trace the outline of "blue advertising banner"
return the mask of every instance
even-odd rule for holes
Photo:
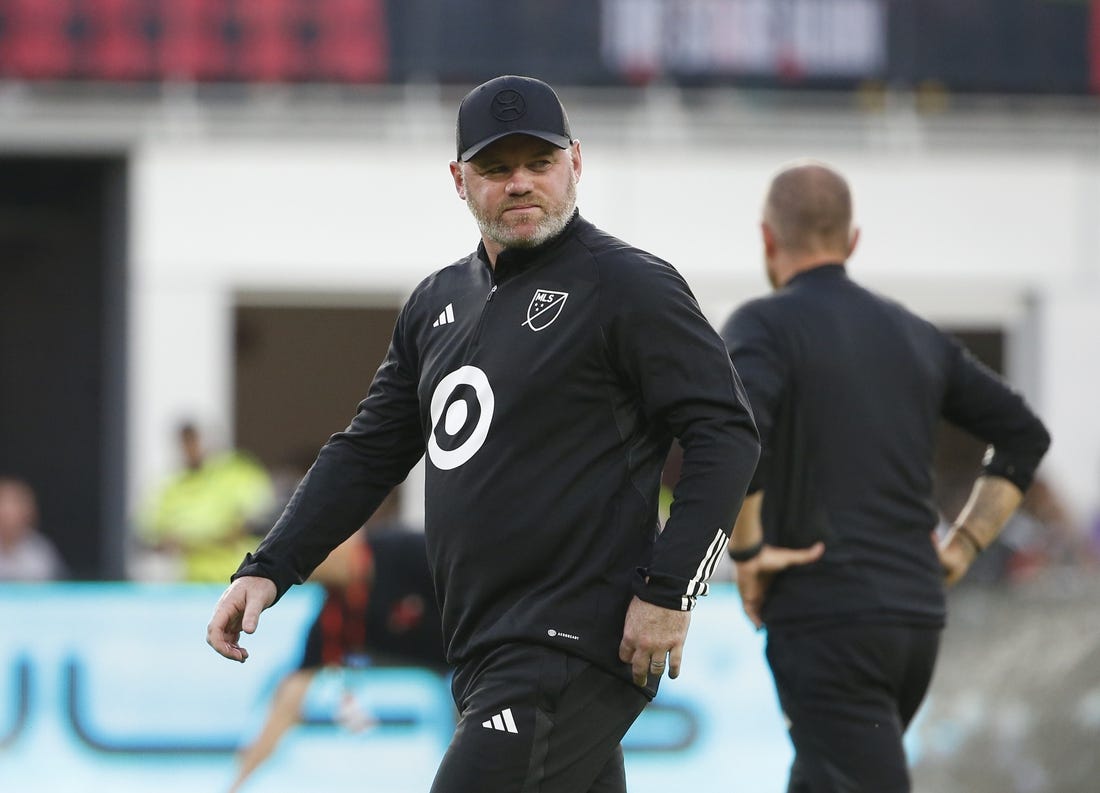
[[[227,662],[205,645],[205,629],[220,587],[120,584],[0,585],[0,789],[6,793],[96,793],[225,791],[235,776],[236,751],[253,738],[265,718],[276,684],[298,664],[306,630],[321,603],[321,592],[311,586],[297,587],[262,617],[259,632],[243,639],[251,658],[244,666]],[[630,789],[635,793],[653,793],[707,786],[735,772],[739,789],[766,793],[783,791],[791,753],[763,655],[763,636],[754,632],[742,614],[735,588],[717,584],[694,615],[681,678],[668,682],[624,740]],[[455,723],[447,676],[421,668],[366,667],[322,672],[310,683],[301,724],[290,730],[270,759],[249,778],[244,791],[370,790],[376,793],[422,793],[428,789]],[[350,701],[359,718],[347,718]]]

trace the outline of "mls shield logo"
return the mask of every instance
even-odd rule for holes
[[[527,309],[527,320],[520,326],[527,326],[533,331],[540,331],[553,323],[559,316],[568,296],[567,292],[537,289]]]

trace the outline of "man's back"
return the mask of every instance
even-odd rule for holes
[[[768,627],[766,654],[795,751],[788,788],[789,793],[911,790],[902,736],[929,689],[945,615],[944,586],[960,579],[1018,506],[1050,441],[1043,424],[1018,395],[933,325],[850,281],[844,268],[859,240],[848,183],[835,168],[805,160],[779,170],[769,185],[760,226],[765,271],[776,293],[735,310],[723,331],[727,348],[742,378],[760,433],[763,454],[729,542],[744,610],[754,625]],[[942,539],[933,539],[932,462],[937,426],[941,416],[990,445],[968,499]]]
[[[941,625],[944,614],[942,571],[930,535],[938,519],[932,500],[932,465],[937,423],[942,416],[991,444],[1016,444],[1031,415],[1019,396],[933,325],[850,281],[842,265],[823,265],[798,274],[775,294],[746,304],[729,319],[722,334],[745,383],[763,439],[764,452],[753,486],[766,490],[763,517],[768,543],[801,548],[822,539],[828,551],[819,563],[782,574],[771,589],[765,615],[768,623],[860,615],[880,620]]]

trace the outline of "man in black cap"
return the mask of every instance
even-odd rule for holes
[[[687,284],[672,266],[595,228],[574,209],[582,152],[551,86],[532,78],[504,75],[467,94],[458,112],[456,160],[449,165],[457,193],[467,203],[482,233],[477,250],[430,276],[416,288],[398,317],[389,352],[349,428],[330,438],[270,534],[240,568],[215,609],[206,639],[221,655],[243,662],[240,633],[255,631],[260,612],[311,571],[333,547],[356,529],[425,452],[427,550],[438,598],[460,720],[432,787],[434,793],[612,793],[626,790],[621,739],[653,694],[663,673],[677,677],[691,611],[719,560],[760,450],[744,394],[720,338],[702,314]],[[664,530],[657,522],[660,473],[673,437],[683,446],[682,472]]]

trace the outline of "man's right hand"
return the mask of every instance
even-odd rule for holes
[[[247,649],[239,645],[240,633],[251,634],[256,630],[261,612],[275,602],[277,591],[275,583],[266,577],[244,576],[233,582],[223,593],[217,603],[207,630],[207,643],[222,656],[243,663],[248,657]]]
[[[952,586],[963,578],[978,554],[979,550],[972,542],[967,540],[956,531],[952,531],[944,539],[938,540],[933,533],[933,543],[936,548],[944,575],[944,581],[947,586]]]
[[[757,629],[763,628],[762,608],[769,587],[776,574],[790,567],[809,564],[818,560],[824,552],[824,544],[819,542],[808,548],[798,549],[764,545],[760,553],[748,561],[736,563],[736,579],[745,613]]]

